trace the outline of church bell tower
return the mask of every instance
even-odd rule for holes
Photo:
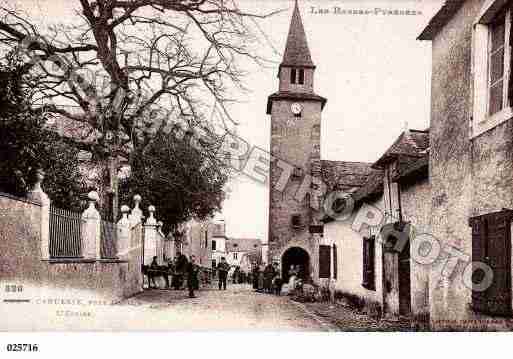
[[[278,70],[279,91],[269,96],[267,104],[267,113],[271,118],[271,133],[270,150],[275,160],[271,162],[270,173],[271,182],[269,196],[269,261],[280,261],[285,277],[291,265],[299,265],[303,276],[317,278],[318,271],[317,264],[318,243],[314,240],[311,232],[312,214],[309,195],[310,185],[307,181],[308,175],[312,175],[312,162],[320,160],[320,136],[321,114],[327,100],[314,92],[314,77],[316,67],[312,60],[297,0],[294,8],[283,58]],[[283,178],[288,178],[287,184],[283,186]],[[284,166],[283,162],[294,167]]]

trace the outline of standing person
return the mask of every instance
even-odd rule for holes
[[[226,257],[222,257],[221,260],[217,266],[218,275],[219,279],[219,290],[223,289],[226,290],[228,271],[229,273],[230,266],[226,261]]]
[[[196,265],[195,260],[195,256],[191,254],[190,260],[187,265],[186,268],[187,281],[187,285],[189,293],[189,298],[197,298],[194,294],[194,290],[199,288],[199,282],[198,277],[199,267]]]
[[[274,268],[270,262],[265,268],[264,271],[264,291],[268,293],[271,293],[272,289],[272,281],[275,275],[274,270]]]
[[[255,264],[253,264],[252,275],[252,281],[253,289],[256,290],[258,289],[258,285],[259,269],[257,265]]]
[[[157,260],[157,256],[154,256],[150,265],[148,274],[149,284],[149,289],[154,288],[157,289],[158,287],[155,281],[155,277],[157,276],[155,272],[159,267]],[[152,281],[153,283],[153,288],[152,286]]]
[[[263,265],[259,265],[258,282],[258,291],[263,291],[264,289],[264,267]]]
[[[181,289],[181,288],[183,284],[183,279],[187,266],[188,262],[186,256],[184,255],[180,252],[178,252],[175,258],[175,265],[174,267],[175,273],[173,277],[173,286],[175,290]]]

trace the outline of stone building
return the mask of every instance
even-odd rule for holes
[[[220,221],[212,223],[213,229],[212,239],[211,243],[212,259],[212,268],[215,268],[222,258],[227,256],[226,241],[227,243],[226,229],[226,225],[224,221]]]
[[[182,253],[188,257],[194,255],[196,259],[196,263],[202,267],[208,268],[212,268],[212,241],[214,232],[214,228],[210,220],[199,221],[192,218],[185,226],[186,228],[182,245]]]
[[[430,189],[427,169],[428,165],[429,132],[406,129],[392,145],[372,166],[373,172],[367,176],[363,185],[351,193],[355,205],[351,216],[338,218],[337,213],[324,216],[324,242],[332,246],[333,254],[331,276],[335,290],[344,295],[356,297],[368,307],[379,308],[387,316],[405,315],[425,320],[428,314],[428,280],[429,268],[416,262],[410,252],[415,233],[429,233],[430,205]],[[390,225],[411,228],[405,241],[396,248],[397,235],[388,235],[382,230]]]
[[[226,243],[226,258],[231,267],[244,267],[244,269],[247,273],[251,268],[250,267],[251,263],[260,264],[262,261],[262,243],[260,239],[256,238],[229,238]]]
[[[270,166],[269,221],[269,244],[268,249],[269,261],[281,263],[283,274],[286,278],[290,265],[300,265],[303,278],[318,282],[321,262],[329,263],[329,258],[319,259],[319,246],[322,242],[322,227],[319,208],[312,209],[312,203],[319,197],[317,191],[323,191],[325,181],[335,183],[342,174],[346,174],[344,182],[339,184],[346,189],[355,189],[362,185],[366,176],[371,172],[370,164],[346,162],[321,161],[320,154],[321,113],[328,99],[315,94],[314,87],[315,66],[312,60],[298,6],[297,1],[293,13],[283,58],[278,70],[279,90],[268,97],[267,114],[271,116],[271,153],[276,160],[272,161]]]
[[[511,321],[498,320],[512,315],[511,225],[513,202],[513,171],[512,160],[513,148],[512,95],[513,91],[511,71],[512,20],[511,1],[499,0],[448,0],[419,36],[420,40],[432,40],[432,90],[430,136],[431,143],[429,172],[432,191],[431,228],[442,249],[440,257],[430,271],[430,309],[432,328],[437,329],[466,329],[474,327],[476,318],[479,329],[498,329],[511,328]],[[457,258],[457,265],[447,266],[448,260]]]

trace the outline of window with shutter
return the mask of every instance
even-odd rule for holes
[[[513,212],[509,210],[503,211],[476,217],[470,219],[469,223],[472,228],[472,263],[482,262],[488,264],[493,272],[493,280],[491,286],[484,291],[472,290],[472,305],[473,309],[479,312],[495,315],[512,315],[511,261],[511,236],[510,231]],[[482,273],[477,269],[473,274],[473,283],[479,283],[482,278]]]
[[[375,236],[369,237],[363,237],[363,251],[362,286],[367,289],[371,290],[375,290],[375,277],[374,273],[375,253]]]
[[[331,278],[331,273],[330,269],[331,265],[331,246],[327,245],[319,245],[319,278]]]
[[[336,279],[337,279],[338,267],[338,262],[337,247],[334,243],[333,245],[333,278]]]

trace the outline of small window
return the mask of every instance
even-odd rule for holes
[[[211,245],[212,250],[215,251],[216,249],[216,241],[214,240],[212,240]]]
[[[290,74],[290,80],[291,84],[296,84],[296,69],[291,69]]]
[[[302,168],[298,167],[295,167],[292,174],[292,178],[295,179],[299,179],[303,177],[303,172]]]
[[[300,69],[299,72],[299,84],[303,85],[304,84],[305,74],[304,69]]]
[[[205,231],[204,234],[204,248],[208,248],[208,231]]]
[[[212,259],[212,268],[216,268],[217,264],[216,259]]]
[[[233,258],[236,259],[238,258],[237,254],[239,253],[235,252],[233,254]]]
[[[298,215],[293,215],[291,219],[291,223],[293,227],[297,228],[301,227],[302,223],[301,219],[301,215],[297,214]]]

